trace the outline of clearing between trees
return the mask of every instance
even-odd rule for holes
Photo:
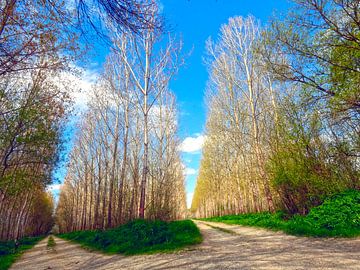
[[[312,269],[316,268],[323,269],[358,269],[360,254],[360,238],[353,239],[331,238],[309,238],[286,235],[280,232],[275,232],[262,229],[210,222],[195,221],[205,239],[202,244],[177,252],[169,254],[140,255],[134,256],[108,255],[86,250],[77,245],[55,237],[56,246],[52,251],[47,248],[47,239],[43,240],[32,249],[24,254],[19,261],[13,265],[12,270],[53,269],[141,269],[264,269]]]

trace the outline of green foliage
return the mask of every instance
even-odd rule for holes
[[[264,48],[262,52],[265,56],[266,63],[276,80],[290,82],[303,85],[303,91],[310,93],[313,102],[322,102],[334,113],[343,114],[343,121],[352,121],[358,118],[359,104],[360,63],[358,60],[360,56],[359,30],[358,5],[351,0],[339,1],[326,0],[322,1],[295,1],[293,8],[287,15],[273,20],[271,25],[264,34],[264,38],[261,43]],[[352,119],[353,112],[355,117]]]
[[[271,180],[272,186],[278,191],[281,200],[285,209],[293,214],[297,213],[304,214],[308,213],[309,209],[320,204],[324,198],[324,197],[344,189],[347,186],[341,181],[336,181],[336,175],[331,172],[332,166],[328,166],[314,156],[310,156],[305,154],[300,150],[291,149],[292,145],[290,143],[287,150],[285,148],[277,152],[270,161],[272,179]]]
[[[356,190],[349,190],[330,197],[326,199],[322,205],[312,208],[307,216],[298,215],[288,216],[283,212],[270,213],[266,212],[260,213],[253,213],[238,215],[230,215],[219,217],[215,217],[203,219],[209,221],[221,222],[229,224],[235,224],[259,227],[283,231],[289,234],[322,237],[347,237],[360,236],[360,191]]]
[[[303,215],[308,213],[311,208],[319,205],[323,202],[325,198],[339,192],[352,188],[357,188],[359,184],[358,177],[358,170],[356,166],[356,161],[351,154],[345,154],[353,152],[351,142],[344,140],[340,140],[338,136],[331,137],[336,133],[336,128],[329,128],[333,131],[329,132],[326,122],[321,119],[320,114],[321,107],[306,105],[306,95],[299,95],[298,101],[288,100],[283,101],[281,113],[279,119],[276,136],[274,139],[277,143],[267,163],[267,170],[270,176],[270,180],[273,187],[280,196],[283,208],[292,214],[298,213]]]
[[[100,250],[106,253],[119,253],[127,255],[160,252],[167,252],[180,249],[186,246],[200,243],[202,240],[201,234],[195,224],[190,220],[166,222],[160,221],[135,220],[116,228],[103,231],[79,231],[58,235],[59,237],[79,243],[86,247],[93,249]]]
[[[24,72],[15,76],[5,76],[0,79],[0,90],[3,97],[0,101],[0,110],[3,117],[0,126],[0,157],[2,161],[0,165],[0,188],[4,196],[3,201],[4,205],[0,214],[2,218],[9,220],[9,225],[0,222],[1,240],[13,240],[16,234],[15,229],[16,217],[21,216],[19,212],[29,213],[26,219],[27,223],[21,223],[19,230],[24,236],[45,234],[51,227],[53,211],[53,203],[48,200],[45,187],[50,184],[53,178],[53,172],[59,161],[64,138],[62,134],[66,118],[67,107],[69,103],[67,96],[53,79],[57,75],[56,71],[47,73],[44,69],[28,73]],[[12,205],[15,212],[9,216],[7,209]]]
[[[348,191],[335,195],[325,200],[322,205],[311,209],[310,213],[306,216],[306,220],[311,226],[329,233],[329,235],[339,235],[350,236],[354,233],[355,234],[360,232],[360,192],[356,190],[348,190]]]
[[[359,170],[358,163],[359,147],[360,67],[359,18],[353,15],[358,13],[359,7],[351,1],[313,1],[294,1],[293,9],[285,16],[273,20],[272,24],[263,34],[263,39],[259,43],[259,50],[264,57],[265,65],[275,80],[288,89],[283,97],[279,91],[279,120],[274,140],[276,144],[268,162],[268,170],[273,188],[279,195],[283,208],[292,213],[307,214],[311,208],[323,203],[324,198],[351,188],[359,188]]]
[[[24,238],[20,240],[19,241],[17,249],[14,241],[0,242],[0,270],[4,270],[8,269],[23,252],[31,248],[43,238],[44,237],[33,237],[29,238]]]
[[[331,90],[335,93],[334,98],[330,101],[333,109],[340,111],[359,106],[360,94],[359,90],[360,80],[360,74],[359,70],[360,64],[358,60],[360,56],[359,44],[357,42],[345,40],[337,40],[332,48],[330,56],[331,61],[336,64],[329,66],[329,70],[331,86]],[[358,40],[360,36],[360,33],[354,33],[353,34]]]

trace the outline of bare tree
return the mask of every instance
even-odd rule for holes
[[[142,215],[138,210],[142,199],[141,195],[143,174],[145,149],[144,144],[144,108],[140,98],[140,94],[134,77],[137,58],[130,58],[130,53],[126,50],[126,63],[123,56],[116,50],[111,53],[106,64],[106,71],[97,85],[93,89],[88,111],[82,118],[76,140],[71,154],[67,178],[57,210],[59,223],[61,232],[79,229],[106,228],[113,227]],[[150,109],[146,112],[148,121],[147,137],[148,141],[147,153],[149,157],[147,167],[146,195],[146,217],[166,220],[184,217],[185,199],[184,179],[178,150],[175,99],[168,89],[168,80],[165,73],[157,74],[158,78],[164,85],[155,80],[151,82],[151,87],[160,86],[164,88],[157,92],[153,89],[148,92],[157,96],[152,96]],[[117,45],[128,50],[131,43],[124,43],[130,41],[124,40]],[[68,208],[72,208],[72,219],[64,216]],[[75,226],[70,226],[68,222],[72,222]]]
[[[129,71],[131,78],[134,82],[137,89],[134,93],[136,96],[143,114],[143,123],[144,137],[143,146],[144,150],[143,159],[143,168],[141,186],[141,196],[139,210],[139,214],[140,218],[144,218],[146,190],[148,171],[149,132],[149,113],[158,98],[168,85],[169,81],[177,68],[177,62],[178,58],[179,46],[175,44],[174,40],[170,38],[168,43],[165,49],[157,48],[156,45],[160,37],[157,29],[151,28],[143,31],[140,36],[136,35],[121,34],[116,40],[117,52]],[[153,7],[152,11],[148,16],[149,21],[155,23],[156,17],[158,13],[157,7]]]
[[[206,215],[219,215],[223,214],[265,210],[274,211],[275,207],[273,197],[274,195],[270,187],[270,179],[266,169],[266,163],[269,157],[271,143],[268,139],[269,132],[274,129],[275,125],[277,97],[275,92],[277,89],[269,74],[264,72],[262,58],[256,53],[256,46],[260,36],[260,30],[259,22],[252,16],[246,18],[238,17],[230,18],[228,24],[221,26],[219,42],[208,41],[207,46],[209,56],[208,60],[210,76],[207,98],[209,111],[207,123],[207,142],[205,143],[203,161],[200,168],[198,185],[204,186],[205,195],[195,194],[193,208],[197,208]]]

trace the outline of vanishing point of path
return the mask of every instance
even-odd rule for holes
[[[355,269],[360,269],[360,238],[354,239],[332,239],[310,238],[290,236],[279,232],[274,232],[261,229],[207,222],[196,222],[204,237],[203,244],[178,252],[170,254],[143,255],[126,257],[121,255],[104,255],[97,252],[91,252],[81,248],[77,245],[55,237],[56,245],[53,251],[47,249],[47,238],[40,242],[32,249],[28,251],[13,265],[12,270],[78,269],[79,270],[106,269],[106,270],[119,269],[232,269],[344,269],[348,270]],[[211,226],[220,227],[231,231],[225,232]]]

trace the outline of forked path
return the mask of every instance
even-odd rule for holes
[[[274,232],[261,229],[207,222],[196,222],[204,237],[203,244],[178,252],[170,254],[143,255],[126,257],[119,255],[105,255],[83,249],[77,245],[55,237],[56,245],[53,251],[47,249],[47,238],[40,242],[32,249],[27,252],[15,263],[11,269],[16,270],[75,269],[83,270],[102,269],[110,270],[115,269],[219,269],[347,269],[360,269],[360,238],[354,239],[332,239],[310,238],[290,236],[279,232]],[[233,233],[221,231],[217,228],[211,227],[206,224],[229,230]]]

